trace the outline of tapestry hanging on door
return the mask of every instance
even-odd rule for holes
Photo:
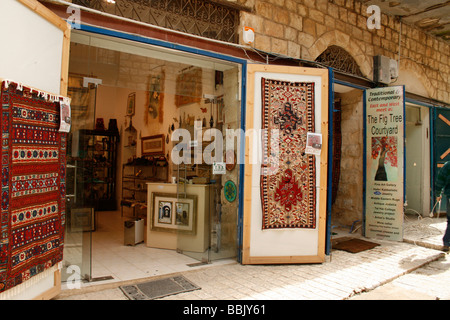
[[[262,78],[262,127],[264,136],[263,141],[263,156],[261,177],[260,182],[263,219],[262,224],[262,229],[297,228],[315,228],[316,224],[315,156],[305,154],[307,132],[314,132],[314,83],[289,82]]]
[[[66,133],[59,132],[60,122],[60,97],[51,96],[47,94],[5,80],[1,87],[1,103],[2,107],[1,124],[2,168],[0,258],[0,292],[10,289],[34,277],[62,261],[65,218],[65,177]]]

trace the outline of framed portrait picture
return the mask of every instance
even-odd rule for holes
[[[158,223],[168,224],[172,224],[173,207],[173,203],[174,202],[170,201],[159,200],[158,203]]]
[[[162,134],[160,135],[156,135],[152,136],[144,137],[141,138],[142,155],[164,155],[165,153],[165,146],[164,135]]]
[[[127,104],[126,115],[129,116],[133,116],[135,113],[136,94],[136,93],[130,93],[127,100]]]
[[[186,198],[177,198],[177,194],[159,193],[152,193],[153,208],[151,220],[151,229],[156,231],[171,232],[181,232],[191,234],[196,234],[196,229],[197,201],[197,196],[191,195],[187,195]]]

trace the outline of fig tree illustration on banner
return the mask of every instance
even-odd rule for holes
[[[397,167],[397,158],[398,160],[397,151],[397,136],[392,136],[390,137],[372,137],[372,159],[377,159],[382,151],[382,150],[386,150],[385,159],[385,164],[389,163],[393,167]]]
[[[396,181],[396,176],[398,163],[397,140],[397,136],[391,136],[389,137],[372,137],[372,158],[374,161],[378,161],[377,167],[378,167],[375,175],[374,180],[379,181]]]

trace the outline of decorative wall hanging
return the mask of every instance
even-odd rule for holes
[[[226,200],[230,202],[234,202],[237,196],[237,189],[235,183],[232,181],[230,180],[226,182],[224,186],[224,193]]]
[[[200,102],[202,97],[202,69],[195,67],[196,68],[189,67],[181,72],[177,77],[176,84],[176,92],[175,103],[177,107],[179,107],[187,104],[196,103]]]
[[[224,110],[225,106],[224,105],[224,101],[223,96],[219,96],[217,100],[217,114],[216,119],[217,117],[217,123],[219,124],[224,123]]]
[[[126,115],[131,117],[135,115],[135,108],[136,98],[136,94],[135,92],[128,95],[127,104]]]
[[[268,131],[263,143],[263,155],[262,172],[260,181],[263,222],[262,220],[262,229],[291,228],[315,228],[316,224],[315,156],[305,154],[307,132],[314,132],[314,83],[301,83],[281,81],[262,78],[262,100],[263,104],[262,121],[262,128]],[[278,129],[279,137],[278,150],[272,150],[271,143],[274,129]]]
[[[0,293],[31,279],[38,279],[37,275],[41,274],[62,260],[63,252],[65,217],[65,181],[66,133],[58,132],[60,124],[60,103],[64,97],[54,97],[49,99],[47,94],[6,81],[2,83],[1,92],[2,115],[1,120],[2,170],[0,256]]]
[[[71,99],[71,104],[72,114],[73,118],[79,119],[83,118],[87,116],[89,112],[88,113],[89,100],[91,88],[83,86],[83,77],[81,76],[70,75],[69,78],[68,95]],[[95,91],[95,85],[91,84],[94,89]]]
[[[228,171],[232,171],[235,168],[237,160],[236,154],[234,150],[228,150],[226,153],[225,158],[226,156],[226,168]]]
[[[163,66],[161,66],[161,71],[157,74],[151,75],[149,80],[148,101],[148,105],[146,109],[144,120],[147,125],[149,119],[154,120],[158,119],[159,123],[163,123],[164,117],[163,118],[164,102],[165,78],[165,70]]]

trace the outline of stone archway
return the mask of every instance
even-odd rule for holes
[[[333,131],[332,196],[332,223],[349,226],[361,221],[363,208],[363,191],[362,187],[363,175],[363,137],[362,133],[363,127],[362,110],[363,106],[362,91],[356,89],[350,90],[336,91],[334,104]],[[336,70],[359,77],[371,78],[373,62],[372,57],[366,56],[357,43],[349,36],[337,31],[331,31],[324,35],[313,44],[309,50],[310,55],[317,61]]]
[[[362,77],[363,75],[355,59],[344,49],[335,45],[330,46],[323,52],[317,57],[315,61],[322,63],[334,69],[353,75]]]
[[[406,92],[410,92],[424,97],[437,99],[436,89],[433,85],[431,81],[425,71],[420,65],[413,61],[409,59],[405,58],[406,59],[401,59],[399,69],[399,77],[394,84],[397,85],[405,85]]]
[[[308,50],[309,56],[315,60],[323,53],[329,48],[333,46],[338,47],[347,52],[349,56],[353,59],[358,66],[361,72],[362,76],[371,79],[372,75],[373,61],[371,56],[366,55],[357,42],[353,40],[350,36],[344,33],[337,30],[333,30],[326,33],[316,40],[312,46]],[[343,49],[344,48],[348,48],[349,51]]]

